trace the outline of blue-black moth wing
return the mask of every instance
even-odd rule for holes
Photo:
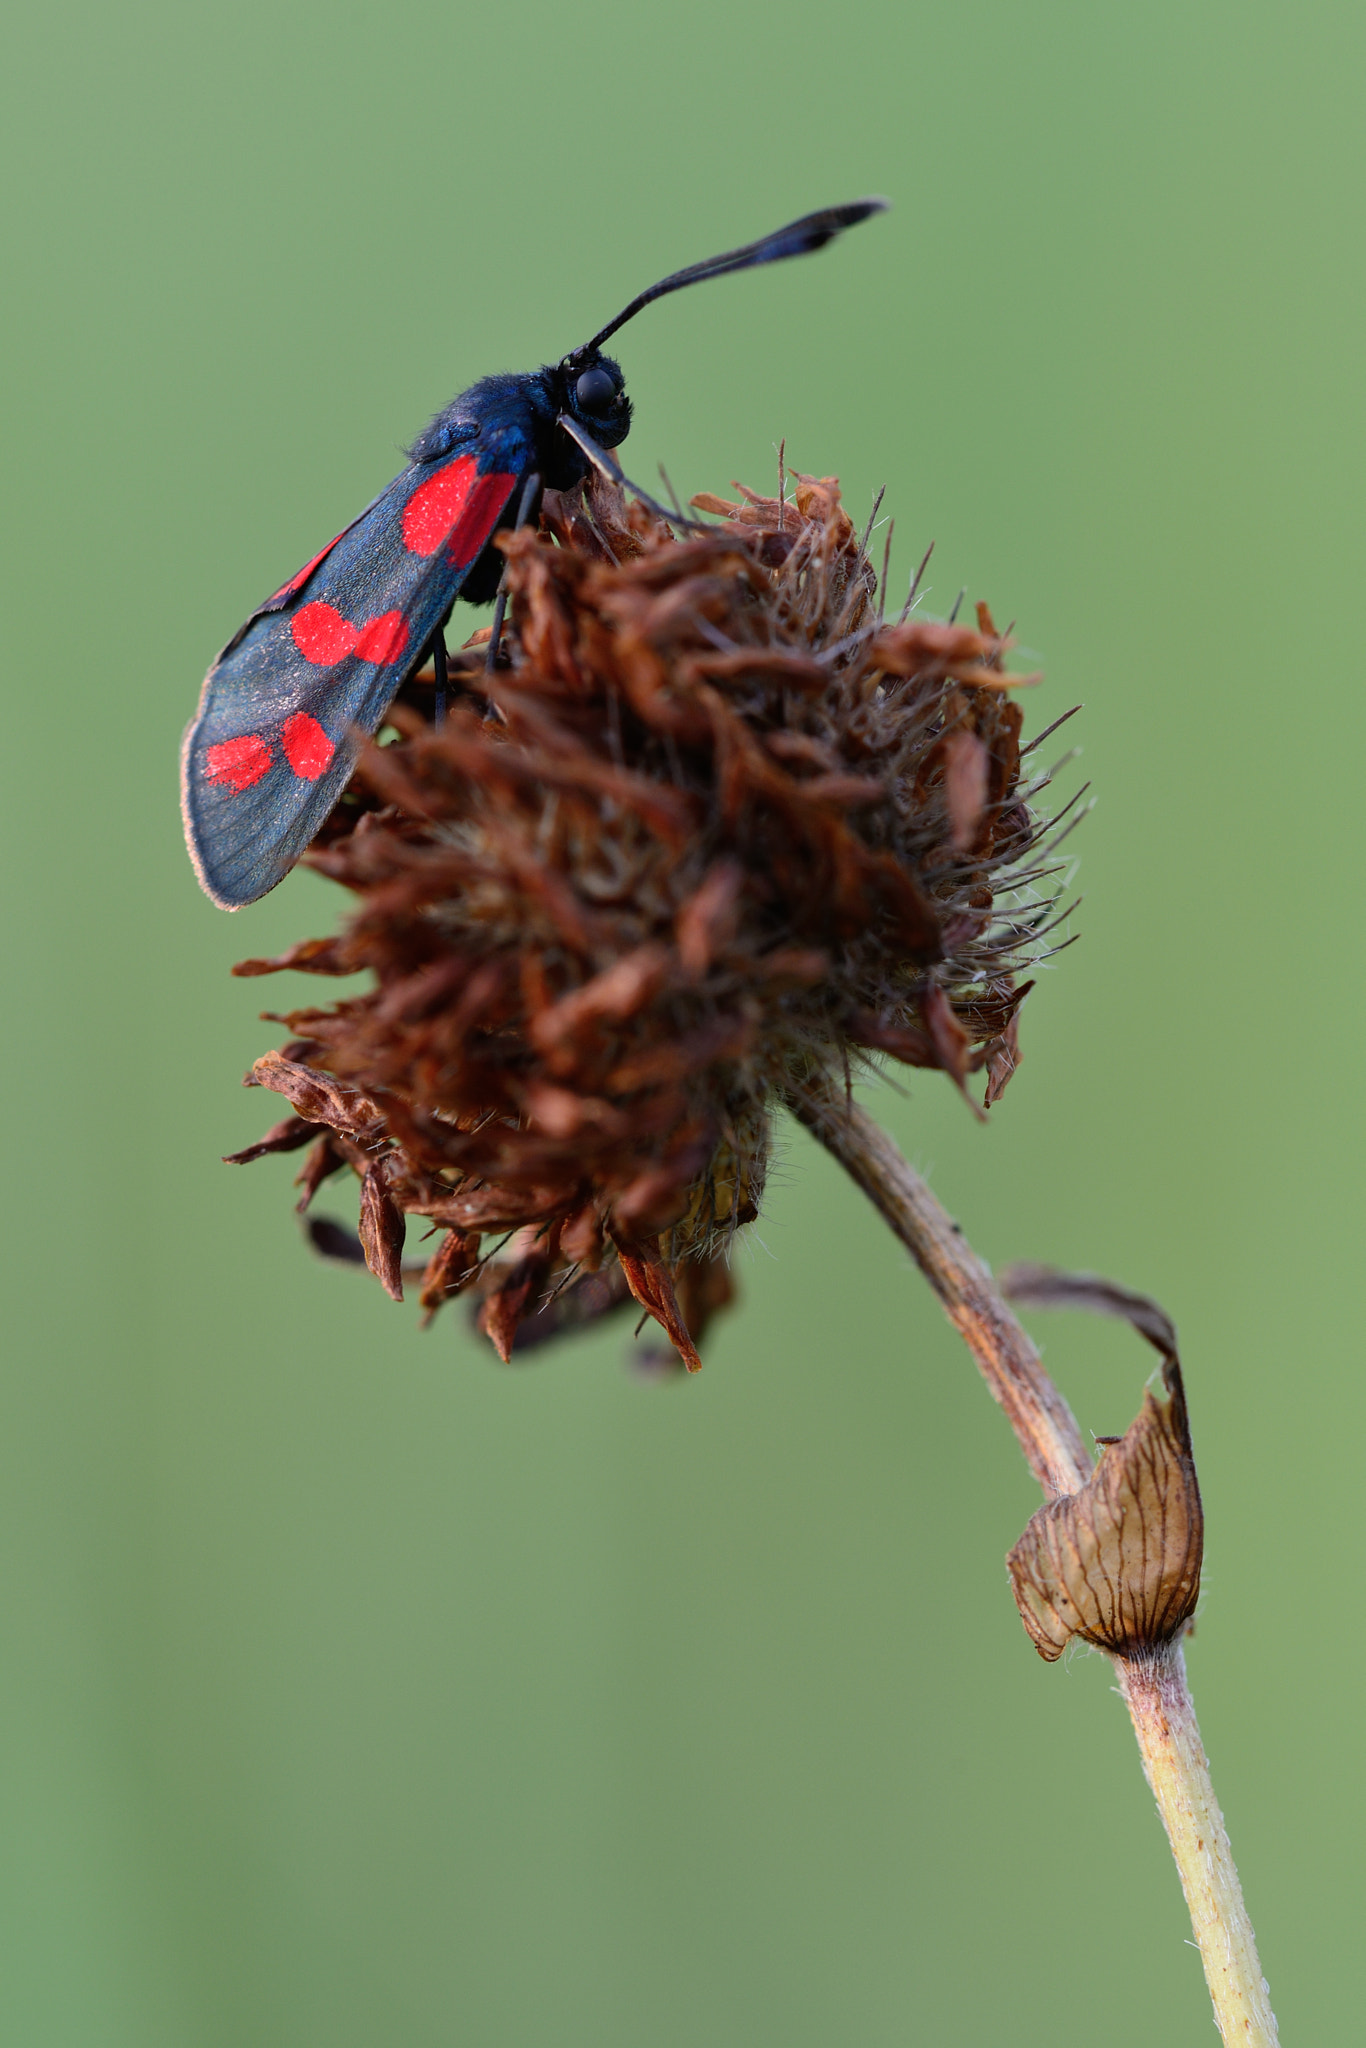
[[[343,534],[260,607],[224,650],[205,680],[198,710],[182,749],[182,804],[189,850],[202,886],[218,904],[233,909],[257,899],[280,880],[312,839],[346,786],[364,741],[376,731],[398,688],[417,663],[531,463],[530,444],[518,428],[502,428],[430,462],[410,465]]]

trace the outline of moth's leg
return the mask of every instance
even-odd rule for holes
[[[611,452],[603,449],[568,413],[558,415],[557,423],[575,443],[597,471],[606,478],[628,490],[657,517],[675,526],[682,526],[697,532],[714,532],[716,528],[706,522],[693,519],[677,510],[671,511],[627,478]]]
[[[487,673],[493,673],[497,666],[507,599],[505,584],[506,568],[495,600],[491,636],[487,646],[485,668]]]
[[[446,716],[448,673],[447,647],[443,628],[438,626],[433,636],[431,647],[434,669],[434,727],[438,729],[444,724]]]
[[[493,673],[497,666],[507,602],[505,566],[496,598],[491,634],[486,655],[486,673]],[[514,524],[514,531],[528,522],[534,509],[539,506],[541,487],[540,473],[530,472],[524,483]]]

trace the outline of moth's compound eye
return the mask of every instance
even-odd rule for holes
[[[604,411],[611,406],[617,395],[615,382],[609,373],[598,365],[583,372],[576,381],[576,399],[581,407],[590,412]]]

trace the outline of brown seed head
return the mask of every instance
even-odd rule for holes
[[[308,859],[357,898],[347,930],[236,972],[371,973],[370,991],[286,1017],[294,1043],[258,1062],[249,1079],[285,1095],[296,1113],[240,1159],[309,1144],[302,1207],[329,1175],[348,1167],[362,1178],[361,1242],[371,1270],[398,1296],[406,1218],[426,1219],[442,1233],[424,1275],[424,1306],[468,1287],[482,1294],[481,1323],[499,1350],[634,1296],[691,1367],[706,1317],[730,1295],[725,1259],[735,1232],[759,1213],[775,1105],[816,1071],[842,1073],[877,1054],[946,1072],[961,1089],[982,1068],[990,1104],[1018,1064],[1019,969],[1040,954],[1049,911],[1037,825],[1020,782],[1020,714],[989,612],[973,627],[882,617],[875,571],[829,480],[797,477],[791,499],[696,500],[719,524],[683,537],[603,483],[547,502],[540,531],[507,535],[510,664],[485,674],[480,634],[453,667],[453,713],[433,729],[431,671],[409,682]]]

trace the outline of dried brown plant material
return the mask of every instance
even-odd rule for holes
[[[1164,1399],[1148,1391],[1140,1414],[1122,1438],[1099,1439],[1100,1459],[1086,1485],[1038,1510],[1006,1560],[1021,1618],[1041,1657],[1054,1662],[1074,1637],[1119,1657],[1134,1658],[1179,1639],[1195,1610],[1199,1589],[1203,1542],[1203,1516],[1173,1325],[1157,1303],[1091,1275],[1070,1275],[1046,1268],[1019,1266],[1002,1275],[1002,1291],[1014,1300],[1045,1307],[1083,1307],[1126,1318],[1163,1354]]]
[[[403,1299],[402,1254],[407,1225],[402,1209],[389,1193],[387,1184],[393,1155],[387,1153],[366,1169],[361,1184],[359,1235],[368,1267],[392,1298],[399,1301]]]
[[[961,1088],[985,1068],[987,1100],[997,1100],[1017,1063],[1021,970],[1052,944],[1051,865],[1020,763],[1021,715],[989,612],[973,627],[882,616],[876,575],[830,479],[795,478],[795,497],[698,500],[720,523],[682,536],[604,483],[546,502],[541,528],[505,537],[510,602],[505,665],[485,673],[482,632],[454,665],[452,714],[434,730],[430,672],[410,681],[308,858],[356,898],[346,930],[240,966],[238,973],[369,974],[370,989],[285,1016],[293,1043],[257,1062],[249,1081],[285,1095],[295,1114],[237,1159],[312,1143],[301,1179],[303,1207],[336,1171],[360,1177],[365,1260],[391,1294],[403,1288],[403,1229],[423,1218],[440,1233],[418,1271],[428,1314],[454,1292],[478,1296],[480,1325],[506,1358],[531,1329],[570,1328],[633,1297],[693,1367],[702,1326],[730,1294],[726,1260],[736,1231],[759,1214],[776,1104],[819,1075],[846,1079],[876,1055],[943,1071]]]

